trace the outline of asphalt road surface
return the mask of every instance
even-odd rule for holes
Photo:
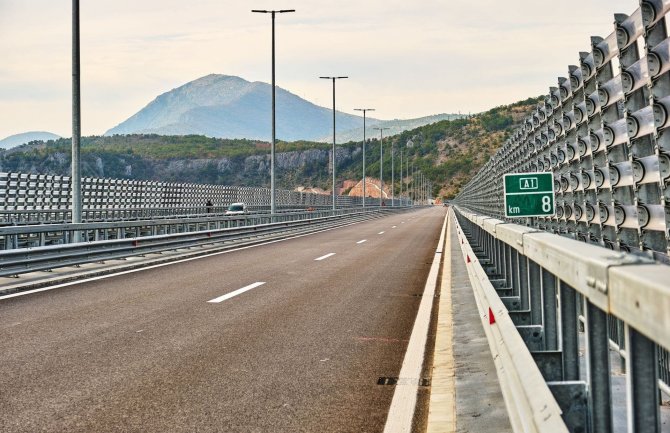
[[[0,301],[0,432],[382,432],[395,386],[377,385],[378,377],[398,375],[445,214],[444,208],[432,208],[386,217],[312,235],[102,279]]]

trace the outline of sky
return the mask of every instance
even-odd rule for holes
[[[80,2],[81,29],[82,135],[100,135],[142,109],[157,96],[202,76],[214,73],[239,76],[250,81],[271,82],[271,15],[251,13],[251,9],[297,9],[293,12],[276,16],[276,85],[324,107],[332,107],[332,83],[317,77],[334,75],[350,77],[337,83],[337,110],[355,114],[354,107],[375,108],[374,117],[382,119],[406,119],[441,113],[474,113],[548,92],[570,64],[578,64],[578,51],[590,51],[590,35],[606,36],[613,32],[613,13],[631,13],[639,7],[635,0],[195,0],[85,0]],[[71,137],[71,52],[72,0],[0,0],[0,139],[13,134],[37,130]]]

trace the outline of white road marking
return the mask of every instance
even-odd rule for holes
[[[266,283],[264,282],[257,282],[234,291],[222,296],[215,298],[206,302],[210,303],[219,303],[248,291]]]
[[[420,378],[428,332],[434,295],[438,281],[437,280],[445,238],[448,216],[444,220],[439,241],[424,289],[422,298],[399,374],[399,378]],[[412,383],[402,386],[396,386],[383,433],[410,432],[414,415],[418,391],[418,383]]]
[[[74,281],[71,281],[37,289],[28,290],[0,296],[0,301],[7,299],[48,291],[56,289],[114,277],[127,274],[158,268],[175,264],[187,262],[200,259],[239,251],[294,239],[334,230],[340,228],[358,224],[362,222],[354,222],[341,226],[329,228],[310,233],[303,234],[281,239],[273,240],[266,242],[222,251],[218,251],[200,256],[186,258],[133,269],[102,275],[92,277]]]
[[[368,240],[364,239],[359,241],[358,240],[357,244],[361,244],[366,242]]]
[[[378,233],[380,235],[385,233],[386,232],[382,231]]]
[[[405,222],[406,221],[402,221],[401,224],[404,224]]]
[[[323,256],[319,257],[313,260],[317,261],[320,261],[335,255],[337,253],[330,253]]]
[[[392,228],[397,228],[397,226],[392,226]]]

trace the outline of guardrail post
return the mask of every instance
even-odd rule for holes
[[[504,243],[503,248],[505,269],[504,273],[506,282],[506,286],[513,291],[513,269],[512,252],[512,248],[508,245]]]
[[[587,370],[589,389],[589,406],[591,433],[608,433],[612,431],[611,393],[609,343],[607,331],[607,314],[586,299],[585,312],[586,352]]]
[[[542,288],[542,280],[541,269],[539,265],[531,260],[527,258],[528,266],[528,275],[530,295],[531,325],[543,325]],[[546,329],[545,331],[545,337],[546,335]]]
[[[558,339],[557,304],[556,277],[542,268],[540,268],[541,272],[542,288],[543,327],[544,331],[545,350],[559,350]]]
[[[628,370],[626,375],[628,431],[636,433],[655,433],[661,431],[660,416],[659,410],[660,406],[658,386],[658,359],[656,345],[652,341],[629,326],[625,326],[625,337],[626,341]]]
[[[522,310],[526,311],[530,309],[529,281],[529,266],[527,257],[517,252],[516,256],[518,261],[519,282],[519,288],[520,306]]]
[[[577,303],[577,293],[572,287],[561,281],[559,286],[560,294],[561,330],[561,348],[563,356],[563,381],[576,381],[580,380],[579,367],[579,353]]]

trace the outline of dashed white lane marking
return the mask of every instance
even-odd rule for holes
[[[380,235],[385,233],[386,232],[382,231],[378,233]]]
[[[405,222],[406,221],[402,221],[401,224],[404,224]]]
[[[397,228],[397,226],[392,226],[392,228]]]
[[[323,256],[319,257],[313,260],[317,261],[320,261],[335,255],[337,253],[330,253]]]
[[[359,241],[358,240],[357,244],[361,244],[366,242],[368,240],[364,239]]]
[[[222,296],[215,298],[206,302],[210,303],[219,303],[248,291],[266,283],[264,282],[256,282],[254,283],[234,291]]]
[[[347,227],[361,222],[355,222],[336,227],[328,228],[310,233],[302,234],[281,239],[278,239],[253,245],[244,246],[227,250],[214,252],[195,257],[190,257],[143,267],[97,276],[80,279],[82,280],[71,281],[37,289],[28,290],[0,296],[0,301],[7,299],[18,297],[49,291],[60,288],[77,285],[100,280],[107,279],[127,274],[145,271],[151,269],[182,263],[235,252],[286,241],[329,231],[335,230],[342,227]]]

